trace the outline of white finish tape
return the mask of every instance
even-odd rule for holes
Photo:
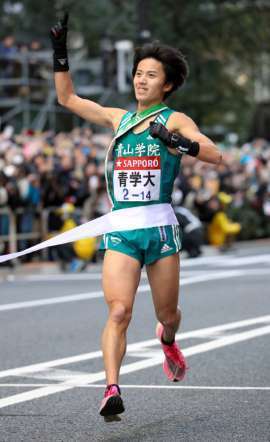
[[[83,238],[99,236],[110,232],[131,230],[169,225],[179,224],[170,204],[166,203],[145,206],[141,206],[124,209],[115,210],[107,214],[76,227],[70,230],[22,251],[8,254],[0,256],[0,263],[49,247],[55,246],[79,240]]]

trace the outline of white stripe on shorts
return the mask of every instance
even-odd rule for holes
[[[159,233],[161,242],[166,242],[167,238],[166,231],[164,226],[162,226],[157,229],[159,229]]]
[[[104,234],[103,237],[105,249],[108,249],[108,239],[109,239],[107,234]]]
[[[175,245],[176,245],[176,250],[179,251],[181,247],[180,240],[179,229],[177,225],[172,225],[173,236]]]

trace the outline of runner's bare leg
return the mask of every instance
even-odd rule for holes
[[[178,307],[179,291],[179,278],[180,274],[179,261],[179,254],[174,254],[159,260],[147,266],[146,268],[149,281],[152,292],[153,301],[157,318],[162,323],[164,327],[163,339],[168,342],[173,341],[176,331],[178,330],[181,318],[181,312]]]
[[[126,351],[126,334],[127,328],[131,319],[133,305],[141,274],[141,266],[139,261],[125,254],[115,251],[107,250],[105,256],[103,266],[103,288],[105,297],[109,310],[109,316],[102,335],[102,348],[107,384],[119,384],[119,374],[121,363]]]

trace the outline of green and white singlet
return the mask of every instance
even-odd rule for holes
[[[113,157],[113,169],[110,173],[108,181],[109,186],[108,191],[113,203],[113,211],[122,208],[161,203],[170,203],[174,180],[178,174],[180,165],[180,156],[172,155],[162,141],[157,138],[152,138],[148,128],[140,132],[135,134],[132,129],[117,139],[112,153]],[[157,115],[155,121],[165,125],[169,117],[174,111],[167,108]],[[120,126],[130,117],[130,113],[126,113],[122,119]]]

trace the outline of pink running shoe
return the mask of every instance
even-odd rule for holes
[[[104,395],[99,411],[100,415],[104,416],[104,417],[106,421],[121,420],[120,418],[115,415],[117,415],[124,412],[125,411],[123,403],[121,396],[121,392],[119,386],[116,384],[107,385]]]
[[[158,322],[156,329],[156,336],[160,341],[165,355],[165,359],[163,363],[163,370],[169,380],[175,382],[180,381],[184,378],[187,368],[188,368],[184,357],[179,347],[175,342],[171,345],[167,345],[162,342],[162,336],[164,328],[162,324]]]

